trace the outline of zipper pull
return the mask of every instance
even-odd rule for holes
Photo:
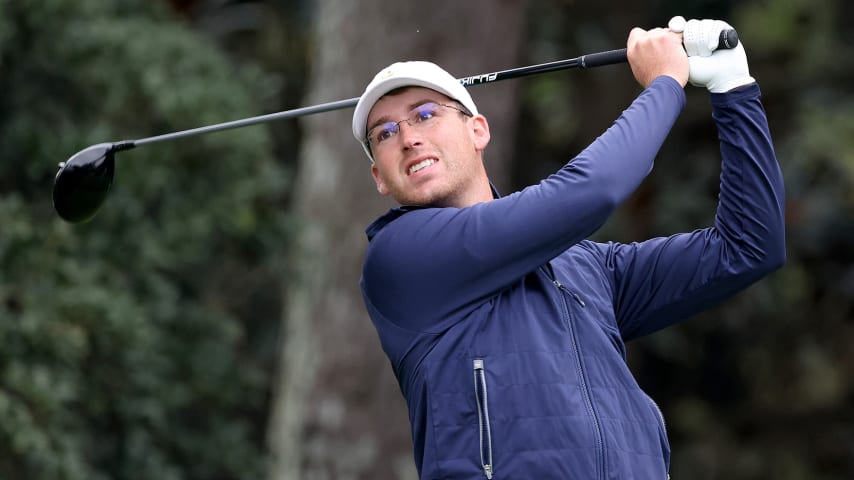
[[[553,279],[552,282],[557,288],[567,293],[582,307],[586,307],[586,304],[577,293],[571,291],[562,285],[557,279]]]

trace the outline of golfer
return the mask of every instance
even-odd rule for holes
[[[627,41],[629,65],[643,90],[609,129],[556,173],[521,191],[502,197],[492,188],[482,158],[490,140],[489,125],[459,81],[437,66],[426,62],[398,62],[379,72],[364,92],[354,112],[352,129],[369,157],[377,190],[400,204],[370,225],[361,286],[365,303],[407,403],[416,465],[421,479],[668,479],[670,452],[664,420],[654,401],[640,388],[627,366],[625,343],[688,318],[752,284],[784,263],[784,191],[757,85],[749,72],[744,48],[711,51],[719,32],[730,25],[717,20],[690,20],[681,34],[669,29],[632,30]],[[717,126],[722,161],[719,200],[712,227],[629,244],[586,241],[633,192],[653,168],[653,160],[686,102],[684,87],[689,83],[709,89],[713,120]]]

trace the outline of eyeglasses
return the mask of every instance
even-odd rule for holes
[[[436,120],[442,117],[444,113],[441,107],[455,110],[467,116],[472,116],[466,109],[450,105],[440,104],[429,102],[418,106],[411,111],[406,119],[396,122],[389,122],[376,126],[369,131],[364,141],[370,148],[375,149],[396,136],[400,133],[400,124],[405,122],[411,127],[422,129],[436,123]]]

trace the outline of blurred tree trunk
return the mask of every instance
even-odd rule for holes
[[[271,451],[270,480],[415,478],[408,419],[403,398],[363,305],[358,285],[366,239],[363,228],[393,204],[376,193],[369,171],[369,163],[350,131],[351,110],[304,118],[304,138],[293,207],[301,219],[300,235],[290,254],[293,281],[289,282],[281,341],[282,352],[268,438]],[[458,77],[517,66],[525,22],[524,0],[414,3],[373,0],[358,2],[325,0],[316,3],[311,79],[306,105],[358,96],[377,71],[394,61],[412,59],[433,60]],[[491,178],[500,188],[507,184],[506,174],[513,137],[516,104],[515,81],[472,89],[478,108],[490,118],[493,139],[486,156]]]

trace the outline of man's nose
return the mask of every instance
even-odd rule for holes
[[[421,136],[418,128],[413,127],[409,121],[404,121],[399,124],[399,131],[398,135],[402,148],[408,149],[421,144]]]

